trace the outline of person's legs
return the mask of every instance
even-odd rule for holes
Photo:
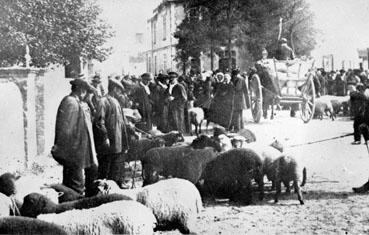
[[[108,174],[111,163],[110,155],[106,155],[98,154],[97,156],[99,165],[98,168],[98,178],[101,179],[106,179],[108,178]]]
[[[356,118],[354,121],[353,125],[354,131],[354,142],[351,144],[360,144],[361,136],[359,127],[361,123],[361,120],[360,120]]]
[[[94,191],[94,181],[98,179],[98,167],[95,165],[90,166],[92,167],[86,168],[85,169],[85,196],[88,197],[92,196],[95,194]]]
[[[64,166],[63,169],[63,185],[64,185],[72,189],[81,194],[83,194],[84,190],[84,186],[85,182],[83,174],[83,169],[78,167],[66,166]]]

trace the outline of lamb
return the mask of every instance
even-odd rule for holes
[[[160,175],[166,178],[170,176],[179,178],[186,179],[195,184],[198,182],[203,170],[208,162],[216,157],[216,154],[212,148],[198,149],[194,149],[190,147],[167,147],[163,148],[155,148],[148,151],[145,155],[142,161],[142,167],[143,171],[142,175],[143,179],[143,186],[157,182]]]
[[[58,214],[47,214],[39,215],[38,219],[48,222],[54,223],[61,226],[69,234],[92,234],[90,235],[99,234],[152,234],[157,222],[151,210],[138,202],[132,201],[114,201],[95,208],[68,211]]]
[[[112,180],[100,179],[94,181],[94,186],[96,195],[101,195],[118,194],[126,196],[133,200],[137,200],[137,194],[141,188],[127,189],[122,189],[118,186],[116,182]]]
[[[295,192],[298,196],[298,200],[302,206],[304,203],[303,198],[300,190],[300,186],[304,186],[306,182],[306,168],[303,168],[302,175],[302,182],[299,187],[299,182],[301,178],[300,175],[300,169],[296,160],[291,156],[287,156],[283,155],[273,161],[272,166],[268,170],[267,175],[268,179],[272,180],[276,186],[275,203],[277,203],[281,192],[281,185],[282,181],[286,188],[286,192],[289,193],[290,191],[290,183],[292,180]]]
[[[241,129],[237,134],[244,137],[245,138],[247,143],[255,142],[256,141],[256,137],[254,133],[251,130],[247,129]]]
[[[42,234],[48,235],[50,234],[65,235],[68,233],[64,229],[59,226],[55,224],[43,221],[38,219],[18,216],[15,217],[13,216],[11,217],[4,217],[0,218],[0,234]]]
[[[230,150],[233,148],[231,140],[229,137],[223,134],[219,135],[218,138],[220,143],[221,149],[222,152]]]
[[[332,119],[333,122],[336,117],[336,115],[333,109],[332,104],[330,100],[323,97],[320,97],[322,98],[316,100],[315,103],[315,108],[314,117],[318,118],[321,120],[323,119],[323,115],[326,114]]]
[[[220,154],[213,160],[207,164],[201,178],[204,182],[199,187],[201,194],[205,195],[227,197],[235,201],[240,195],[247,204],[252,203],[251,182],[252,177],[258,183],[260,192],[259,199],[262,200],[264,196],[264,187],[262,169],[262,160],[256,152],[250,149],[244,149],[233,149]]]
[[[85,209],[99,206],[103,204],[115,201],[122,200],[132,200],[128,197],[123,195],[116,194],[106,195],[101,195],[88,198],[83,198],[78,200],[56,204],[51,201],[43,195],[36,193],[31,193],[24,198],[23,206],[21,208],[20,212],[22,216],[35,217],[40,214],[55,213],[61,213],[65,211],[76,209]]]
[[[195,127],[195,133],[198,137],[201,132],[201,126],[204,119],[204,112],[202,108],[198,107],[193,107],[188,110],[190,121],[190,123],[194,125]],[[192,132],[191,130],[191,134],[192,136]]]
[[[163,230],[173,228],[179,228],[182,233],[187,233],[194,224],[196,216],[202,209],[201,197],[195,186],[187,180],[173,178],[171,179],[163,180],[157,183],[138,189],[121,190],[113,180],[97,180],[96,182],[101,194],[118,193],[129,196],[134,200],[136,200],[151,208],[158,221],[159,225],[156,229]]]
[[[173,178],[171,179],[163,180],[154,184],[142,188],[142,189],[137,196],[137,201],[150,208],[151,208],[158,221],[158,225],[157,230],[166,230],[169,228],[177,228],[182,233],[186,234],[193,232],[193,228],[196,223],[197,216],[203,208],[200,194],[196,187],[190,182],[183,179]]]

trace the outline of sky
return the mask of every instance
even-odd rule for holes
[[[369,0],[305,0],[311,4],[311,8],[315,16],[315,25],[319,32],[317,39],[318,45],[312,54],[318,61],[323,55],[334,54],[335,61],[345,60],[357,60],[357,48],[369,48]],[[152,12],[162,0],[98,0],[103,9],[103,16],[113,27],[116,32],[116,37],[109,42],[115,49],[113,54],[110,59],[105,65],[113,64],[113,62],[125,63],[128,61],[121,61],[124,53],[128,53],[133,50],[134,33],[139,32],[146,32],[147,28],[147,21],[153,14]]]

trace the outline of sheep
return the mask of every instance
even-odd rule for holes
[[[62,184],[45,184],[45,187],[51,188],[55,190],[56,192],[60,193],[59,200],[58,199],[59,203],[60,203],[77,200],[83,198],[83,195],[80,194],[74,190]]]
[[[201,177],[202,184],[198,186],[202,195],[228,197],[232,200],[234,200],[241,195],[243,200],[248,204],[252,203],[251,182],[252,177],[258,183],[260,192],[259,199],[262,200],[264,196],[264,186],[262,174],[262,161],[259,155],[254,151],[250,149],[244,149],[233,149],[220,154],[213,160],[207,164]]]
[[[126,189],[120,189],[114,181],[110,180],[97,180],[95,185],[99,188],[99,193],[104,194],[117,193],[131,197],[132,199],[140,202],[152,209],[160,225],[157,229],[167,229],[171,227],[176,228],[181,228],[182,232],[186,232],[184,228],[189,226],[185,224],[193,224],[194,218],[197,217],[193,214],[202,210],[202,206],[200,194],[193,184],[186,180],[175,178],[170,178],[172,179],[163,180],[151,185],[141,188],[125,190]],[[176,221],[176,215],[186,215],[180,219],[183,225],[179,224],[173,226]]]
[[[5,173],[0,176],[0,192],[4,194],[13,198],[17,207],[22,207],[23,198],[28,194],[33,192],[37,192],[47,197],[55,203],[58,203],[59,194],[53,189],[45,187],[44,186],[39,177],[31,176],[22,176],[24,177],[17,176],[11,173]]]
[[[151,210],[145,206],[135,201],[114,201],[95,208],[68,211],[58,214],[43,214],[38,216],[38,219],[48,222],[54,223],[61,226],[69,234],[92,234],[90,235],[99,234],[152,234],[157,222]]]
[[[163,180],[151,185],[143,187],[137,194],[137,201],[150,208],[151,208],[158,222],[158,226],[155,230],[164,230],[171,228],[177,229],[182,233],[186,234],[193,232],[193,228],[196,223],[197,214],[203,210],[201,197],[199,192],[195,186],[190,182],[183,179],[173,178],[171,179]]]
[[[272,180],[276,186],[275,203],[277,203],[281,192],[281,183],[283,182],[286,188],[286,192],[289,193],[290,191],[290,182],[293,181],[293,185],[296,193],[298,195],[298,199],[301,205],[305,204],[304,203],[300,188],[304,186],[306,182],[306,168],[303,168],[302,173],[302,182],[299,186],[299,181],[301,180],[300,169],[296,160],[291,156],[283,155],[273,161],[272,166],[268,170],[267,175],[268,179]]]
[[[241,129],[237,134],[244,137],[245,138],[247,143],[255,142],[256,141],[256,137],[254,133],[251,130],[247,129]]]
[[[190,145],[192,148],[197,149],[202,149],[206,147],[211,147],[215,150],[219,152],[222,150],[219,142],[210,137],[209,137],[205,135],[200,135],[198,138],[194,139]]]
[[[0,217],[7,216],[9,216],[11,214],[16,214],[16,207],[14,207],[14,205],[10,197],[9,197],[2,193],[0,193]]]
[[[164,139],[166,148],[167,147],[169,147],[176,143],[180,142],[184,142],[184,139],[183,134],[177,131],[173,131],[164,134],[154,135],[154,137],[159,137],[163,139]]]
[[[61,213],[65,211],[76,209],[83,209],[95,207],[99,206],[103,204],[115,201],[122,200],[132,200],[128,197],[123,195],[116,194],[106,195],[101,195],[88,198],[83,198],[78,200],[56,204],[51,201],[43,195],[36,193],[31,193],[24,198],[23,206],[21,208],[20,212],[22,216],[35,217],[40,214],[55,213]]]
[[[167,147],[163,148],[155,148],[148,151],[145,155],[142,162],[142,168],[143,186],[157,182],[159,179],[159,175],[167,178],[169,176],[186,179],[195,184],[197,183],[207,162],[215,158],[216,154],[212,148],[198,149],[194,149],[190,147]]]
[[[146,138],[130,142],[130,147],[127,153],[127,156],[126,161],[131,162],[129,161],[134,161],[141,160],[141,159],[147,151],[155,147],[164,147],[165,143],[164,139],[160,137],[156,137],[152,139],[146,139]]]
[[[326,114],[332,119],[333,122],[336,117],[336,115],[333,109],[331,101],[328,99],[321,97],[321,98],[316,100],[315,103],[315,107],[314,116],[315,118],[319,118],[321,120],[323,119],[323,115]]]
[[[198,107],[193,107],[188,110],[190,121],[190,123],[194,125],[195,127],[195,132],[196,136],[199,136],[199,133],[201,133],[201,126],[204,119],[204,112],[202,108]],[[192,136],[192,132],[191,130],[191,134]]]
[[[52,234],[65,235],[68,233],[58,225],[37,219],[19,216],[13,217],[4,217],[0,218],[0,234],[46,234],[44,235]]]
[[[230,150],[233,148],[231,140],[227,135],[222,134],[218,136],[219,141],[220,143],[222,153],[223,152]]]

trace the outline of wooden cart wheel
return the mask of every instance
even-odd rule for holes
[[[301,104],[301,119],[305,122],[303,123],[308,123],[312,118],[314,114],[315,108],[315,89],[313,79],[313,74],[309,73],[308,77],[304,85],[302,86],[301,91],[303,100]]]
[[[262,89],[260,79],[258,75],[256,74],[252,76],[249,82],[249,93],[251,104],[251,110],[253,118],[256,123],[259,123],[261,119],[262,113],[262,101],[263,103],[262,96]]]

